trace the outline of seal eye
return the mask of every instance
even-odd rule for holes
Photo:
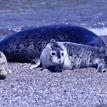
[[[55,54],[55,52],[52,52],[53,57]]]
[[[61,55],[63,56],[64,54],[62,51]]]
[[[64,52],[62,50],[61,52],[61,56],[64,56]]]

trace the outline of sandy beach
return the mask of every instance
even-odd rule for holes
[[[8,74],[8,76],[5,80],[1,80],[0,83],[0,98],[1,104],[0,102],[0,107],[13,107],[11,106],[18,107],[66,107],[107,107],[106,102],[107,104],[107,72],[105,73],[97,73],[95,69],[91,68],[84,69],[70,70],[63,71],[62,73],[52,73],[49,71],[45,69],[42,71],[38,69],[30,70],[30,64],[10,63],[9,62],[9,67],[12,71],[13,72],[12,74]]]

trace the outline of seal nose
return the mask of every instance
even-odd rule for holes
[[[4,80],[6,77],[6,75],[0,75],[0,80]]]

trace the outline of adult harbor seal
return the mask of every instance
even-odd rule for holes
[[[51,26],[46,26],[32,29],[21,31],[10,36],[1,41],[0,42],[0,49],[6,56],[8,61],[13,62],[28,62],[28,63],[32,61],[32,59],[40,57],[40,55],[42,51],[50,40],[51,38],[55,39],[59,41],[63,41],[79,43],[89,45],[96,46],[100,47],[105,45],[102,39],[92,32],[85,28],[77,26],[65,25],[49,25]]]
[[[106,71],[105,67],[106,69],[107,57],[107,48],[105,47],[94,47],[86,45],[80,44],[69,42],[58,42],[54,40],[51,40],[51,42],[47,44],[48,45],[44,48],[40,57],[40,62],[37,67],[39,67],[39,65],[42,65],[44,69],[45,68],[46,68],[52,71],[53,72],[61,72],[62,70],[66,70],[66,69],[70,70],[80,68],[92,67],[96,68],[98,72],[104,72]],[[33,67],[35,67],[34,65]]]
[[[0,79],[5,79],[6,77],[8,72],[11,73],[12,72],[8,67],[6,56],[4,55],[5,54],[0,51]]]

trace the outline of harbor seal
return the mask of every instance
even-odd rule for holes
[[[107,55],[107,47],[94,47],[86,45],[80,44],[69,42],[58,42],[54,40],[51,40],[51,42],[47,44],[47,45],[43,50],[40,57],[40,62],[37,67],[39,67],[39,65],[42,65],[44,69],[45,68],[46,68],[53,72],[61,72],[63,70],[71,70],[79,68],[83,68],[92,67],[96,68],[98,72],[104,72],[106,71]]]
[[[8,68],[8,66],[6,56],[4,55],[5,54],[0,51],[0,79],[5,79],[6,77],[8,72],[11,73],[13,72]]]
[[[10,36],[6,38],[1,41],[0,42],[0,49],[6,56],[8,61],[13,62],[22,62],[29,63],[35,58],[39,58],[42,51],[50,40],[51,38],[61,41],[73,42],[83,44],[94,46],[99,46],[97,47],[103,46],[105,45],[102,39],[92,32],[87,29],[83,27],[78,26],[66,25],[49,25],[51,26],[46,26],[32,29],[21,31]]]

